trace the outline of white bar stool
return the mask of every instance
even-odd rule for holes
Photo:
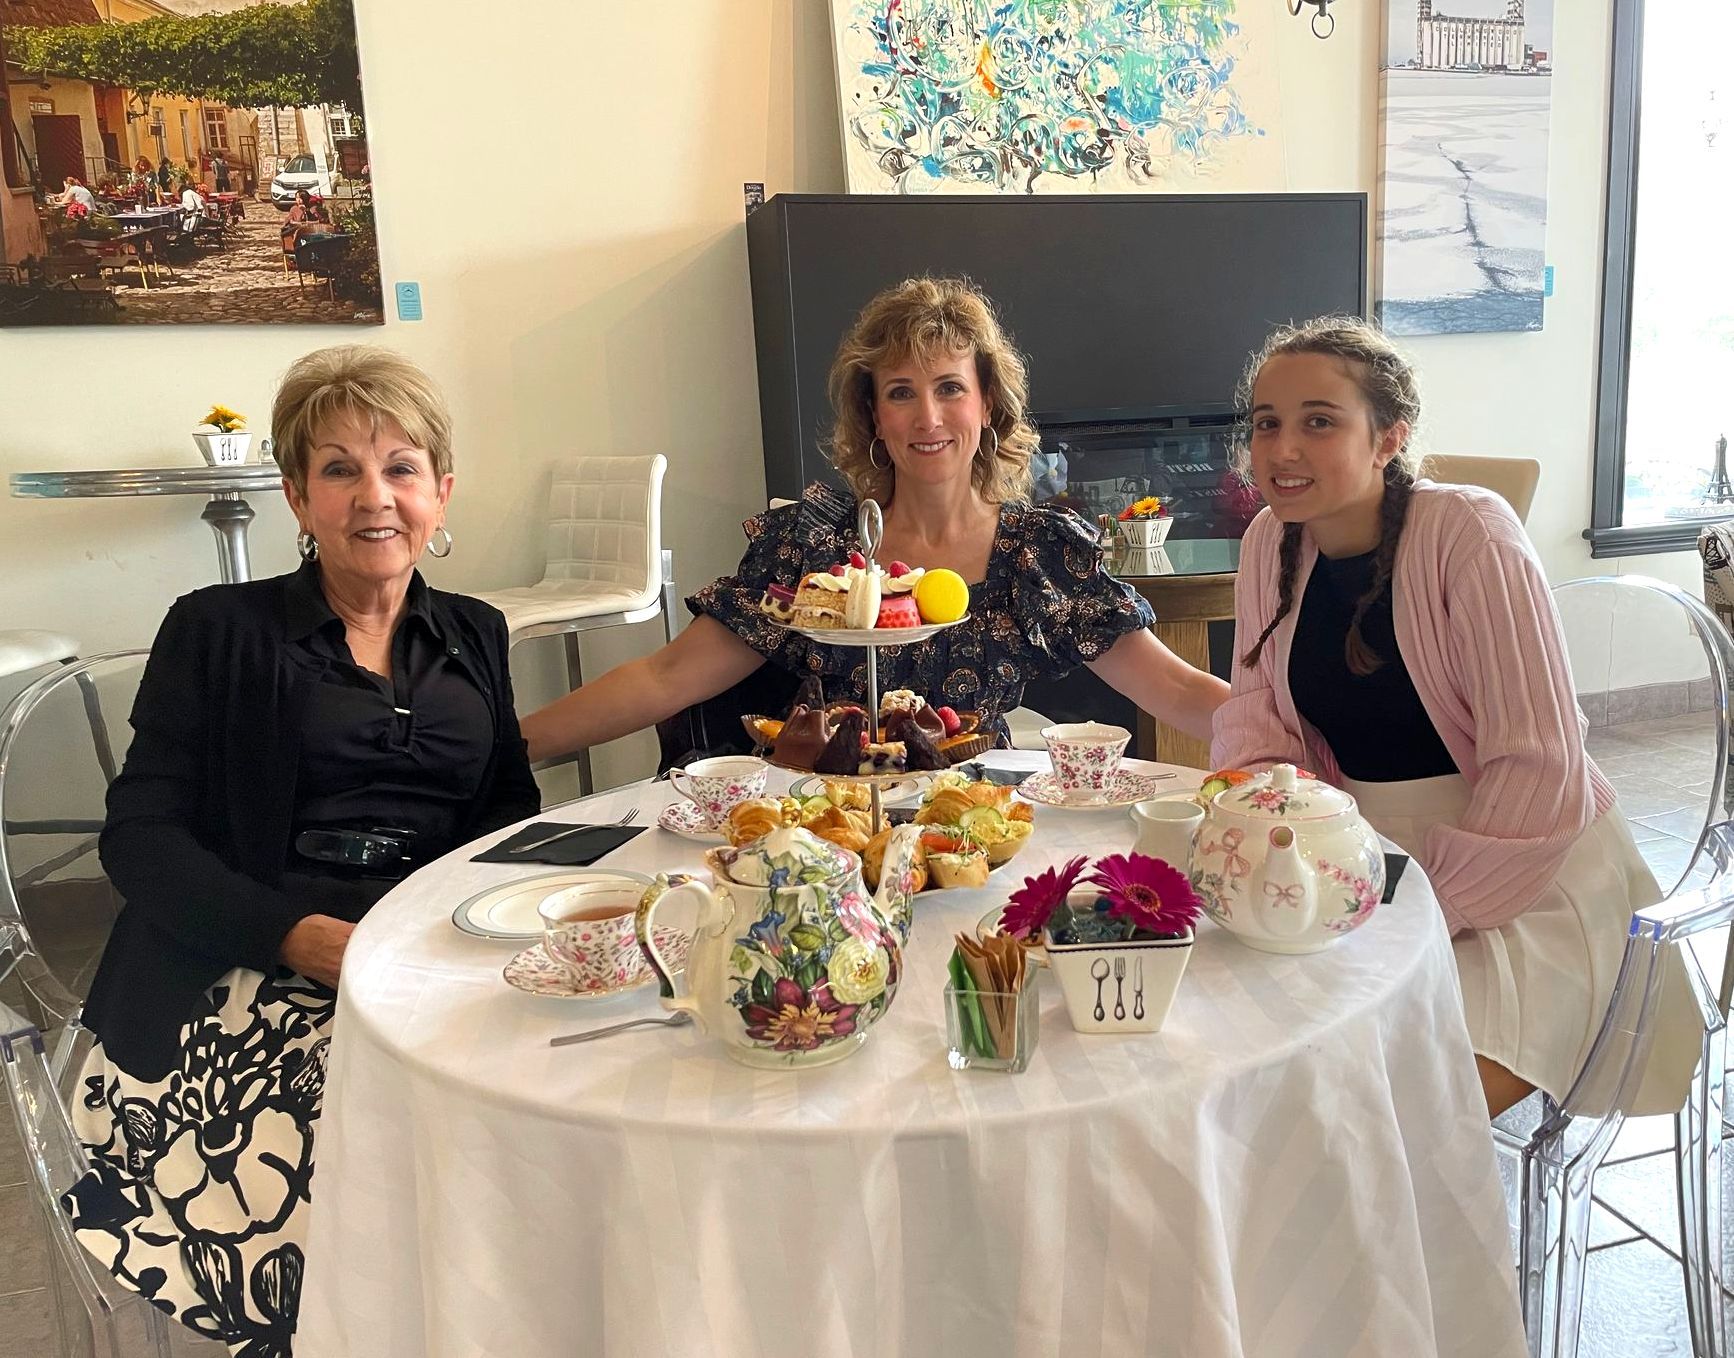
[[[661,546],[660,497],[668,460],[659,454],[640,457],[582,457],[559,462],[553,470],[544,577],[537,584],[475,595],[504,613],[511,647],[534,638],[563,635],[569,683],[574,690],[583,684],[578,634],[594,629],[638,623],[662,617],[666,639],[672,641],[677,629],[677,606],[671,552]],[[595,790],[588,749],[576,754],[581,796]]]

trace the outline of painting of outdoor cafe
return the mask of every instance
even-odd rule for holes
[[[252,0],[0,0],[0,326],[87,324],[382,323],[383,313],[360,67],[351,0],[305,0],[264,6]]]

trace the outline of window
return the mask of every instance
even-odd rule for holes
[[[182,150],[182,158],[190,163],[195,159],[194,147],[190,134],[188,110],[182,109],[179,113],[179,120]]]
[[[1588,534],[1595,557],[1690,547],[1705,516],[1734,512],[1734,493],[1713,485],[1717,440],[1734,434],[1734,259],[1726,248],[1727,224],[1734,216],[1734,80],[1722,59],[1734,41],[1734,11],[1722,0],[1634,0],[1614,6],[1614,52],[1606,249],[1593,522]]]
[[[225,109],[208,107],[203,110],[203,118],[205,143],[208,148],[227,150],[229,146]]]
[[[157,156],[159,161],[167,158],[167,143],[166,130],[162,110],[153,111],[150,129],[152,137],[156,144]]]

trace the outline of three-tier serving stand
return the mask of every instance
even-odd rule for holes
[[[868,628],[825,629],[790,626],[792,630],[813,641],[830,646],[863,648],[866,652],[867,712],[870,731],[875,742],[879,734],[879,680],[876,655],[881,647],[906,645],[926,639],[967,619],[968,614],[949,623],[924,623],[917,627],[888,629]],[[915,776],[907,772],[869,775],[824,773],[817,776],[839,784],[868,785],[870,794],[870,815],[873,835],[879,834],[885,826],[882,798],[882,787]],[[862,500],[857,517],[857,533],[865,560],[874,562],[883,536],[882,509],[875,500]]]

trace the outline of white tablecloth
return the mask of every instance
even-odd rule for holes
[[[1178,999],[1160,1035],[1084,1038],[1070,1028],[1057,985],[1045,976],[1039,1047],[1026,1073],[952,1072],[946,1060],[940,993],[951,942],[1030,870],[1131,845],[1127,813],[1039,810],[1032,845],[986,888],[921,896],[904,981],[892,1009],[856,1056],[800,1073],[748,1070],[695,1030],[642,1029],[577,1047],[550,1050],[547,1037],[658,1010],[653,987],[606,1001],[539,999],[509,989],[500,972],[513,947],[460,934],[449,918],[459,900],[525,870],[448,856],[382,900],[356,932],[345,962],[318,1152],[298,1358],[846,1356],[1297,1358],[1498,1358],[1523,1351],[1493,1151],[1456,992],[1447,933],[1424,875],[1411,863],[1393,902],[1349,940],[1313,957],[1266,956],[1204,922]],[[700,863],[701,846],[653,829],[608,860],[646,873]],[[611,820],[636,802],[645,821],[674,795],[664,783],[616,790],[552,819]]]

